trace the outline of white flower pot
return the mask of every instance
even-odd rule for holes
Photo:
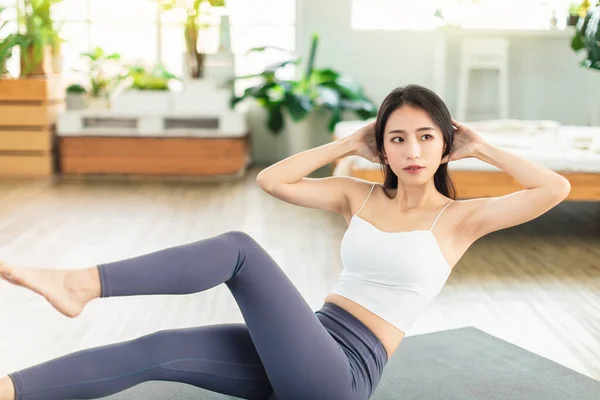
[[[327,121],[326,114],[313,112],[309,113],[306,118],[301,121],[297,122],[292,119],[286,111],[284,117],[285,124],[283,133],[287,137],[288,149],[288,156],[299,153],[312,148],[315,147],[317,136],[322,136],[327,130]]]
[[[283,132],[288,139],[288,151],[290,155],[326,144],[332,141],[333,133],[328,130],[329,121],[332,117],[332,112],[327,109],[319,108],[321,109],[311,111],[307,118],[299,122],[294,122],[289,115],[285,114],[285,119],[286,127]],[[342,113],[342,120],[356,120],[357,118],[353,113],[346,111]]]
[[[229,90],[223,89],[217,89],[215,82],[207,79],[187,79],[183,82],[184,86],[182,91],[173,94],[173,112],[176,114],[184,114],[198,116],[218,116],[227,113],[230,109],[229,105],[231,94]]]
[[[86,99],[86,93],[66,93],[66,106],[67,110],[79,110],[87,108]]]
[[[87,109],[94,110],[105,110],[109,109],[109,101],[107,97],[102,96],[98,97],[90,96],[86,99]]]
[[[296,123],[284,112],[285,126],[283,131],[278,134],[271,132],[267,126],[267,112],[251,98],[241,104],[248,107],[248,122],[252,138],[252,155],[255,162],[265,164],[274,163],[299,152],[323,145],[332,141],[333,133],[328,131],[328,125],[331,114],[330,110],[321,109],[310,113],[305,120]],[[346,111],[342,114],[343,120],[359,120],[354,113]]]

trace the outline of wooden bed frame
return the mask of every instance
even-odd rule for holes
[[[454,170],[450,169],[450,175],[456,189],[457,199],[500,196],[524,189],[524,187],[508,174],[504,172],[465,170]],[[600,201],[600,173],[559,173],[571,182],[571,191],[566,200],[571,201]],[[351,176],[375,182],[383,183],[383,175],[380,170],[362,168],[351,165],[350,172]]]

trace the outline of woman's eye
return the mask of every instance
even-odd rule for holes
[[[426,134],[422,136],[422,138],[424,137],[428,137],[433,138],[433,136],[429,134]],[[402,141],[404,140],[400,137],[396,137],[392,139],[392,143],[393,142],[397,139],[400,139]],[[398,143],[400,142],[395,142]]]

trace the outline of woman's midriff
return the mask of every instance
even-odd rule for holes
[[[329,293],[323,302],[329,302],[337,305],[343,308],[357,318],[377,336],[382,343],[387,352],[388,360],[393,354],[404,337],[405,333],[395,327],[380,317],[356,303],[342,296],[335,293]]]

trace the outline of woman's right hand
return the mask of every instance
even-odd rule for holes
[[[356,151],[355,154],[375,163],[380,163],[381,161],[377,154],[377,150],[375,132],[375,126],[376,122],[372,122],[357,130],[350,137]]]

